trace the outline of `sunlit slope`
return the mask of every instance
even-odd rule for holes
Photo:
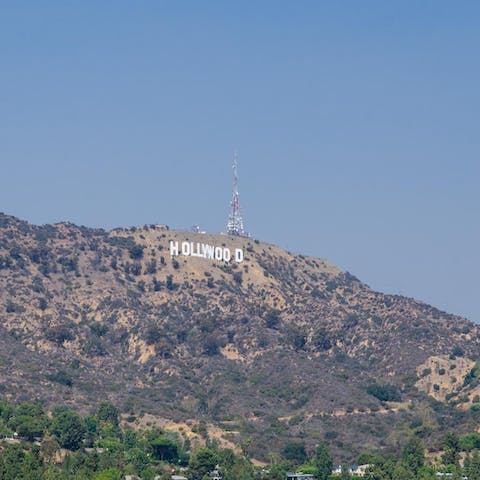
[[[461,394],[463,398],[476,388],[475,381],[463,382],[478,358],[479,331],[476,325],[412,299],[379,293],[325,260],[289,253],[273,245],[248,238],[177,231],[158,225],[104,231],[67,224],[35,226],[3,214],[0,218],[0,290],[1,338],[9,348],[0,353],[0,383],[6,395],[38,397],[54,404],[59,398],[88,410],[93,402],[106,397],[119,404],[178,422],[188,419],[201,419],[220,426],[229,421],[236,425],[227,441],[240,442],[249,436],[259,452],[292,436],[302,435],[314,444],[319,435],[332,429],[331,421],[339,425],[339,446],[365,442],[378,446],[373,424],[379,428],[390,414],[400,423],[415,411],[416,402],[428,402],[428,394],[444,400],[448,389],[450,400]],[[463,361],[459,366],[458,391],[451,391],[456,382],[442,383],[442,396],[435,395],[434,378],[423,372],[435,358],[449,358],[460,351]],[[395,386],[403,402],[389,408],[370,387],[374,384]],[[228,249],[233,258],[229,263],[199,255],[208,248]],[[235,261],[236,248],[242,251],[242,261]],[[411,405],[405,414],[400,405]],[[25,383],[11,380],[25,378]]]

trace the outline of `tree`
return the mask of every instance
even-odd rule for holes
[[[402,459],[406,467],[410,470],[416,475],[420,469],[424,464],[425,458],[424,447],[421,441],[417,438],[411,438],[407,443],[403,449],[402,454]]]
[[[42,404],[38,402],[34,403],[26,402],[19,405],[11,414],[8,424],[9,427],[17,432],[21,437],[31,441],[36,437],[41,437],[48,423],[48,419],[44,413]]]
[[[27,452],[24,457],[22,468],[24,474],[24,478],[28,478],[30,480],[39,480],[43,479],[42,468],[43,470],[43,460],[40,454],[40,450],[38,446],[34,445],[31,450],[31,452]]]
[[[189,463],[188,478],[192,480],[200,480],[211,471],[214,469],[218,461],[216,452],[208,447],[204,447],[197,450],[192,456]]]
[[[271,465],[269,468],[269,473],[266,478],[269,480],[283,480],[285,479],[286,469],[283,463],[276,463],[278,464]]]
[[[175,289],[175,285],[173,281],[173,275],[167,275],[166,282],[166,288],[169,290],[173,290]]]
[[[244,459],[236,458],[233,464],[226,468],[224,478],[229,478],[237,480],[251,480],[254,476],[254,471],[251,463]]]
[[[19,436],[28,440],[33,441],[35,437],[40,437],[43,435],[45,428],[45,421],[41,418],[32,417],[24,415],[19,417],[15,417],[15,429]]]
[[[461,357],[465,354],[464,353],[463,349],[459,346],[455,346],[452,353],[455,357]]]
[[[307,455],[304,444],[300,442],[290,442],[285,445],[283,452],[283,457],[287,460],[292,462],[297,465],[303,464],[307,459]]]
[[[460,455],[459,457],[460,446],[459,439],[458,435],[452,432],[450,432],[445,435],[444,440],[444,453],[442,456],[442,460],[445,465],[457,465],[459,462]]]
[[[97,417],[100,421],[111,423],[114,427],[118,427],[119,421],[119,411],[116,406],[109,402],[102,402],[99,406]]]
[[[2,452],[0,459],[0,478],[3,480],[14,480],[21,477],[21,469],[24,457],[24,453],[22,449],[19,445],[7,445]]]
[[[376,453],[368,452],[362,452],[357,458],[357,464],[359,465],[372,464],[381,464],[385,463],[383,458],[380,454]]]
[[[77,413],[71,410],[66,410],[58,415],[53,421],[51,427],[51,431],[55,436],[60,446],[70,450],[78,450],[82,444],[86,433],[86,429],[83,421]]]
[[[436,473],[434,469],[433,468],[424,466],[419,471],[417,475],[417,479],[420,480],[435,480],[436,478]]]
[[[143,256],[144,246],[135,243],[129,247],[129,252],[130,258],[134,260],[138,260],[142,258]]]
[[[480,458],[477,450],[473,454],[468,466],[468,469],[466,465],[466,472],[465,472],[469,480],[480,480]]]
[[[126,452],[126,459],[134,468],[135,472],[141,472],[148,467],[149,461],[148,456],[146,452],[139,448],[132,448]]]
[[[172,439],[165,435],[164,435],[154,440],[151,444],[153,451],[153,457],[158,460],[170,462],[177,461],[179,457],[179,453],[178,444]]]
[[[393,472],[392,479],[393,480],[410,480],[414,477],[412,473],[406,466],[399,462],[396,466]]]
[[[317,476],[318,480],[326,480],[332,472],[333,466],[333,459],[328,446],[327,442],[321,442],[317,448],[314,463],[317,470]]]
[[[350,471],[348,466],[344,465],[342,465],[341,468],[341,480],[347,480],[351,479],[351,476]]]

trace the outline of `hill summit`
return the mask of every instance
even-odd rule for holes
[[[103,230],[76,226],[70,223],[37,226],[0,213],[0,392],[9,399],[42,399],[48,406],[61,402],[88,412],[101,399],[110,399],[132,420],[176,428],[193,438],[207,435],[265,461],[271,452],[281,451],[286,442],[301,438],[310,446],[327,437],[337,454],[349,461],[362,449],[392,449],[407,435],[432,436],[454,424],[469,427],[477,420],[468,413],[480,400],[478,388],[479,328],[471,322],[409,298],[376,292],[352,275],[321,259],[289,253],[275,246],[249,238],[178,231],[159,225]],[[216,258],[217,247],[223,256]]]

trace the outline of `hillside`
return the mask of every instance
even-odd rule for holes
[[[170,230],[160,225],[104,231],[65,223],[37,226],[0,213],[0,392],[9,399],[41,398],[48,405],[62,401],[88,413],[100,399],[110,399],[127,415],[188,431],[192,436],[205,434],[204,422],[210,435],[263,461],[293,439],[303,439],[311,449],[321,438],[328,438],[337,454],[351,460],[361,449],[395,449],[407,435],[432,436],[454,424],[467,429],[477,428],[477,418],[468,408],[478,401],[477,361],[479,357],[479,328],[471,322],[412,299],[375,292],[355,277],[322,259],[291,254],[275,246],[251,239]],[[243,250],[245,259],[241,263],[170,254],[170,241],[201,243]]]

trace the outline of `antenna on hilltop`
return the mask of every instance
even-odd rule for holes
[[[248,236],[244,230],[243,219],[240,212],[240,207],[238,187],[238,157],[236,149],[234,153],[233,174],[233,193],[231,205],[231,212],[228,219],[227,228],[227,233],[231,235],[238,236]]]

